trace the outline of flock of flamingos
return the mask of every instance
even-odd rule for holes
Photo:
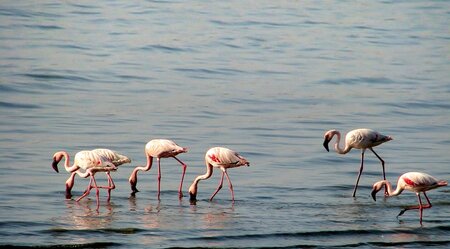
[[[384,161],[372,148],[393,139],[389,136],[385,136],[371,129],[355,129],[346,134],[344,143],[345,147],[341,148],[340,144],[341,136],[340,132],[336,130],[330,130],[325,133],[323,145],[328,152],[328,145],[335,135],[337,139],[334,146],[337,153],[346,154],[352,149],[361,149],[361,162],[359,172],[352,196],[355,197],[358,185],[364,164],[364,155],[367,148],[380,160],[382,166],[383,180],[376,182],[373,186],[371,195],[376,202],[376,193],[384,187],[385,196],[397,196],[404,190],[415,192],[418,198],[419,205],[405,208],[400,212],[398,216],[402,215],[406,210],[418,209],[420,214],[420,224],[422,224],[422,217],[423,209],[431,208],[432,206],[425,192],[446,185],[447,181],[439,180],[425,173],[415,172],[408,172],[399,177],[396,189],[393,190],[391,183],[386,180]],[[73,165],[70,167],[70,158],[68,153],[64,151],[54,153],[52,167],[58,173],[58,163],[65,157],[65,169],[71,174],[66,183],[66,198],[70,199],[72,196],[71,191],[74,185],[74,179],[76,175],[85,178],[90,177],[90,181],[86,190],[83,195],[76,199],[77,202],[87,196],[94,187],[96,191],[97,209],[99,208],[99,188],[108,190],[108,202],[110,198],[111,190],[116,188],[109,172],[117,170],[119,165],[132,162],[129,158],[109,149],[97,149],[89,151],[81,151],[75,154]],[[221,179],[217,188],[210,198],[210,202],[222,187],[225,176],[229,184],[232,201],[234,201],[234,193],[232,184],[226,169],[250,165],[249,161],[235,151],[222,147],[213,147],[207,151],[205,156],[206,170],[205,174],[197,176],[189,188],[189,192],[191,203],[195,203],[197,194],[198,183],[211,177],[214,168],[219,168],[222,172]],[[158,201],[160,197],[160,185],[161,175],[160,162],[161,158],[173,158],[181,164],[183,170],[179,190],[179,198],[183,198],[182,187],[187,165],[176,157],[179,153],[187,153],[187,148],[181,147],[171,140],[163,139],[155,139],[148,142],[145,147],[147,162],[146,166],[138,166],[132,172],[129,178],[132,194],[138,193],[137,184],[137,175],[139,171],[150,171],[154,157],[158,163]],[[94,177],[97,172],[105,172],[108,179],[108,186],[98,186]],[[422,204],[420,193],[425,196],[427,204]]]

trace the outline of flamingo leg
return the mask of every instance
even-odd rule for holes
[[[353,197],[355,197],[357,188],[359,183],[360,177],[362,173],[363,169],[364,161],[364,156],[365,150],[362,150],[361,153],[361,162],[359,171],[356,183],[354,189],[352,196]]]
[[[108,196],[107,200],[108,202],[110,201],[111,191],[113,189],[115,189],[115,185],[112,178],[111,179],[110,172],[106,172],[108,179],[108,186],[107,188],[108,192]]]
[[[161,178],[161,173],[160,162],[160,158],[157,158],[158,164],[158,193],[157,195],[159,201],[160,199],[160,194]]]
[[[227,172],[228,171],[224,171],[224,172],[229,184],[229,188],[231,192],[232,201],[234,202],[234,192],[232,184]]]
[[[84,195],[80,196],[77,200],[76,198],[76,202],[78,202],[90,193],[90,191],[92,188],[92,179],[91,177],[87,188],[83,194]]]
[[[420,224],[422,224],[423,210],[424,209],[431,208],[432,206],[431,202],[430,202],[428,197],[427,196],[425,192],[423,192],[425,197],[426,197],[427,203],[427,205],[423,205],[421,200],[420,193],[416,193],[417,197],[418,195],[418,200],[419,204],[418,206],[414,206],[405,208],[397,215],[397,217],[403,215],[406,211],[415,209],[419,209],[420,220]]]
[[[212,200],[222,187],[223,186],[223,182],[225,173],[225,171],[222,171],[221,180],[220,178],[219,184],[216,190],[210,198],[210,201],[212,201]]]
[[[385,169],[385,161],[372,149],[374,148],[369,148],[380,161],[382,166],[383,179],[386,180]],[[385,196],[388,196],[388,193],[386,185],[385,188]]]
[[[187,165],[177,158],[176,157],[172,157],[175,159],[180,163],[183,168],[183,170],[180,184],[179,189],[179,198],[181,199],[183,196],[182,191],[182,187],[185,174],[187,167]]]

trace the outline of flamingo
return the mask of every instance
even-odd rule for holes
[[[366,149],[371,150],[380,161],[382,166],[383,179],[386,180],[385,174],[385,170],[384,161],[372,148],[381,144],[389,141],[394,139],[390,136],[383,135],[373,130],[369,129],[356,129],[347,133],[345,140],[345,147],[343,150],[340,146],[341,135],[339,131],[335,130],[331,130],[327,131],[324,135],[324,140],[323,145],[328,152],[329,150],[328,144],[332,139],[335,134],[337,136],[337,140],[335,144],[335,149],[337,153],[342,154],[346,154],[353,148],[361,150],[361,162],[359,172],[355,186],[353,192],[352,197],[355,197],[357,189],[361,174],[363,170],[364,156]]]
[[[116,166],[119,166],[126,163],[130,163],[132,161],[128,157],[120,154],[115,151],[109,150],[110,149],[98,148],[100,149],[95,149],[91,151],[101,156],[106,158],[110,161]],[[69,199],[72,197],[71,190],[73,188],[74,184],[74,179],[77,174],[75,170],[67,180],[66,183],[66,198]],[[114,188],[115,187],[109,173],[107,173],[108,180],[109,186]],[[111,189],[108,189],[108,200],[110,199],[110,195]]]
[[[156,157],[158,164],[158,193],[157,196],[160,201],[160,183],[161,179],[160,158],[168,158],[172,157],[180,163],[183,169],[181,180],[179,188],[179,198],[182,199],[182,187],[187,165],[176,157],[178,154],[187,152],[187,148],[181,147],[171,140],[163,139],[153,139],[146,144],[145,149],[145,153],[147,158],[147,162],[146,166],[139,166],[134,169],[129,178],[130,186],[131,184],[132,194],[134,194],[139,191],[136,187],[137,183],[137,175],[138,171],[149,171],[152,166],[153,158]]]
[[[84,194],[75,200],[78,202],[82,199],[89,194],[91,189],[94,188],[96,189],[97,209],[99,208],[99,188],[104,188],[110,190],[116,188],[113,182],[109,172],[117,170],[117,166],[116,166],[106,157],[98,154],[92,151],[85,151],[87,150],[78,152],[75,156],[73,167],[69,167],[69,156],[67,152],[63,151],[56,152],[53,157],[53,162],[52,166],[55,171],[59,172],[57,165],[60,160],[64,157],[66,158],[65,165],[66,170],[72,173],[76,173],[81,177],[86,178],[90,176],[90,181],[88,186]],[[95,179],[95,172],[106,172],[108,179],[108,186],[98,186]],[[73,181],[72,182],[72,187],[73,185],[74,174],[70,176],[68,181]],[[79,170],[84,168],[85,172],[84,173]],[[68,183],[70,186],[70,182]],[[108,198],[109,201],[109,195]]]
[[[234,193],[232,184],[227,172],[227,168],[233,168],[246,165],[249,166],[250,164],[246,159],[237,153],[227,148],[219,147],[213,147],[207,151],[205,156],[206,170],[206,174],[197,176],[192,184],[189,189],[190,199],[192,203],[196,201],[197,190],[198,184],[200,180],[205,180],[211,177],[213,171],[213,167],[222,169],[222,175],[218,186],[216,190],[210,198],[210,202],[222,187],[225,174],[229,184],[229,188],[231,192],[232,201],[234,202]]]
[[[400,176],[398,180],[397,186],[395,191],[393,191],[390,181],[384,180],[377,182],[373,185],[373,189],[371,194],[375,202],[376,200],[376,194],[383,186],[387,186],[388,192],[388,196],[396,196],[401,194],[403,190],[408,190],[416,193],[418,200],[419,204],[418,206],[408,207],[404,209],[399,213],[397,217],[402,215],[408,210],[419,209],[420,213],[420,223],[422,226],[422,221],[423,209],[431,208],[432,206],[430,201],[426,194],[426,191],[445,186],[449,183],[446,181],[440,180],[428,174],[419,172],[409,172]],[[428,205],[423,205],[421,200],[420,193],[423,193],[427,201]]]

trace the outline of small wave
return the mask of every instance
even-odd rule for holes
[[[14,103],[8,102],[0,101],[0,107],[8,108],[21,109],[36,109],[40,108],[40,106],[31,104],[18,103]]]
[[[54,229],[49,229],[45,231],[47,232],[59,234],[65,233],[76,234],[92,234],[96,233],[107,234],[113,233],[124,234],[134,234],[141,233],[145,231],[144,229],[132,228],[114,228],[94,229],[80,229],[76,230],[72,229],[56,228],[52,228]]]
[[[0,243],[0,247],[5,248],[14,248],[12,249],[21,248],[25,249],[28,248],[78,248],[108,248],[114,246],[121,246],[121,244],[120,243],[106,242],[93,242],[95,243],[76,244],[72,244],[42,245],[35,245],[29,246],[21,245],[1,244]]]
[[[24,73],[26,74],[21,74],[21,76],[29,77],[38,80],[66,80],[77,81],[90,82],[92,81],[88,78],[79,76],[69,75],[50,74],[36,73]]]
[[[318,83],[330,85],[343,85],[345,84],[350,85],[365,84],[370,83],[370,84],[374,83],[381,84],[390,84],[394,81],[390,79],[385,77],[357,77],[355,78],[346,78],[328,79],[322,80]]]

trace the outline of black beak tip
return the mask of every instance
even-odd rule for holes
[[[59,173],[58,167],[57,166],[58,162],[54,160],[52,164],[52,168],[58,173]]]
[[[323,144],[324,147],[327,151],[328,153],[329,151],[328,141],[325,140]]]
[[[372,192],[371,195],[374,201],[376,201],[376,192]]]

